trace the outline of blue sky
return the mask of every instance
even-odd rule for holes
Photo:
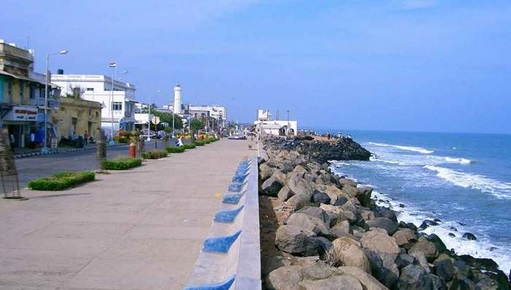
[[[0,38],[36,49],[36,71],[43,72],[45,54],[67,48],[69,55],[51,57],[51,71],[61,67],[68,73],[112,75],[107,62],[117,61],[119,70],[129,70],[121,79],[134,83],[138,89],[136,99],[147,102],[151,93],[153,102],[162,105],[171,101],[173,85],[179,82],[183,87],[182,101],[198,104],[222,103],[228,108],[230,120],[253,121],[257,108],[268,109],[274,114],[279,109],[281,118],[286,118],[286,111],[304,127],[377,130],[511,133],[511,118],[508,112],[511,107],[511,2],[462,0],[317,1],[303,0],[253,1],[218,0],[212,1],[119,1],[4,0],[0,28]]]

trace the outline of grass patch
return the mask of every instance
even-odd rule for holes
[[[185,151],[187,149],[183,146],[179,146],[181,147],[167,147],[166,150],[167,152],[172,153],[181,153]]]
[[[147,152],[143,152],[142,154],[142,158],[145,159],[158,159],[163,158],[168,156],[168,152],[166,151],[151,151]]]
[[[56,174],[50,177],[41,178],[30,181],[28,184],[29,189],[35,190],[54,191],[62,190],[71,187],[87,182],[95,180],[95,173],[91,171],[76,172],[68,171],[64,171]]]
[[[142,163],[142,159],[140,158],[136,158],[124,157],[122,158],[118,158],[110,160],[106,160],[101,163],[101,169],[106,170],[124,170],[140,166]]]

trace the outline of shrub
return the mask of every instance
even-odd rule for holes
[[[142,159],[138,158],[135,158],[126,157],[122,158],[119,158],[111,160],[107,160],[103,161],[101,165],[101,169],[106,170],[124,170],[139,166],[142,164]]]
[[[195,144],[197,146],[204,146],[205,144],[205,142],[201,140],[197,140],[191,143]]]
[[[169,156],[167,151],[150,151],[148,152],[143,152],[142,154],[142,158],[145,159],[157,159]]]
[[[185,151],[186,150],[185,146],[181,146],[179,147],[167,147],[166,150],[168,153],[181,153]]]
[[[95,173],[91,171],[75,172],[68,171],[64,171],[56,174],[50,177],[36,179],[29,182],[28,185],[29,189],[37,190],[56,191],[65,189],[86,182],[95,180]]]
[[[218,140],[218,139],[213,136],[211,136],[206,139],[210,142],[214,142]]]
[[[191,149],[195,149],[196,147],[196,145],[192,143],[188,143],[190,144],[185,144],[179,148]]]

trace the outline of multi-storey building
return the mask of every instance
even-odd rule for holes
[[[103,75],[91,75],[65,74],[61,71],[51,76],[52,83],[58,85],[61,89],[63,95],[78,95],[83,99],[98,102],[102,104],[101,119],[101,127],[107,136],[109,136],[121,129],[130,131],[134,130],[135,120],[134,116],[135,110],[135,86],[132,84],[115,80],[111,77]]]
[[[13,43],[9,44],[0,39],[0,126],[8,129],[10,138],[15,142],[10,144],[19,147],[26,147],[30,144],[35,143],[30,139],[33,132],[35,136],[40,143],[44,138],[44,99],[45,81],[44,76],[33,72],[33,67],[34,57],[32,51],[19,48]]]

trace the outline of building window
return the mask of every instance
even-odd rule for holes
[[[94,91],[94,88],[86,88],[86,91]]]
[[[12,95],[13,85],[12,87],[12,82],[8,82],[7,85],[7,94],[9,102],[10,103],[12,103],[13,99],[12,98],[13,96]]]
[[[36,93],[36,88],[34,86],[30,86],[29,89],[29,98],[31,99],[35,99]]]
[[[21,81],[19,81],[19,88],[20,100],[20,104],[23,105],[24,103],[24,83]]]
[[[113,102],[112,106],[112,110],[115,111],[122,111],[122,103],[120,102]]]

